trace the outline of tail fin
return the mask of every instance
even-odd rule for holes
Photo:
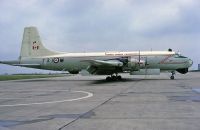
[[[42,43],[38,32],[36,27],[25,27],[24,30],[23,38],[22,43],[20,57],[35,57],[51,55],[59,54],[59,53],[51,51],[44,47]]]

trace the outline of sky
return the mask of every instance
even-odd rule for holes
[[[196,69],[198,63],[200,63],[199,57],[200,55],[200,0],[117,0],[39,0],[1,0],[0,3],[0,60],[12,60],[17,59],[19,55],[24,27],[31,26],[36,26],[38,29],[42,39],[43,44],[48,48],[58,51],[67,52],[83,52],[106,51],[134,51],[157,50],[162,51],[171,48],[175,51],[179,52],[183,55],[190,57],[195,62],[192,68]],[[6,65],[0,65],[0,74],[20,73],[49,72],[51,71],[43,71],[18,67],[13,67]]]

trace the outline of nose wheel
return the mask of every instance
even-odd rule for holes
[[[172,74],[170,78],[172,80],[176,79],[175,78],[174,74],[175,76],[175,71],[172,71],[171,74]]]

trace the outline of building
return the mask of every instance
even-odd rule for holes
[[[198,64],[198,70],[200,70],[200,64]]]

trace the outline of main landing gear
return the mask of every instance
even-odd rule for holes
[[[106,81],[118,81],[122,80],[122,77],[121,76],[116,74],[117,75],[113,75],[106,77]]]
[[[172,74],[170,78],[172,80],[176,79],[175,78],[174,74],[175,76],[175,71],[172,71],[171,74]]]

